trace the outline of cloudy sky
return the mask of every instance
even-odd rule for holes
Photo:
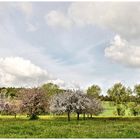
[[[33,3],[27,2],[22,3],[6,2],[7,3],[0,2],[0,86],[35,86],[47,82],[53,82],[63,87],[72,87],[79,88],[77,87],[85,88],[93,84],[97,84],[100,85],[105,93],[106,89],[116,82],[121,82],[127,86],[132,86],[140,81],[140,12],[140,2],[31,2]]]

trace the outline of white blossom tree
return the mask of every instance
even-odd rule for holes
[[[84,118],[85,118],[85,114],[88,113],[97,114],[101,111],[99,111],[101,107],[100,102],[95,99],[91,99],[81,91],[66,91],[66,92],[59,94],[58,94],[54,96],[53,97],[50,102],[50,112],[57,114],[67,113],[68,117],[68,121],[70,121],[70,113],[73,112],[77,113],[77,120],[79,120],[79,116],[80,114],[84,114]]]
[[[53,96],[53,97],[50,102],[50,112],[57,114],[61,114],[66,112],[68,116],[68,121],[70,121],[70,113],[73,112],[73,107],[74,109],[73,104],[73,103],[72,99],[73,101],[72,97],[73,99],[72,95],[73,96],[72,92],[66,91],[68,92],[58,94]]]

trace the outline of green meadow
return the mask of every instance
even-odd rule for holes
[[[138,117],[95,117],[91,119],[86,120],[82,120],[82,118],[78,121],[73,118],[70,122],[66,121],[65,117],[58,116],[56,119],[56,117],[52,117],[46,116],[48,117],[43,117],[38,120],[34,121],[30,121],[26,119],[23,117],[15,119],[11,117],[3,118],[1,116],[0,123],[0,137],[3,138],[139,138],[140,136],[140,118]]]

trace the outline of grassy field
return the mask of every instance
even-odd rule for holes
[[[32,121],[27,120],[27,118],[23,117],[18,117],[16,120],[12,117],[0,117],[0,138],[140,138],[140,118],[138,117],[108,117],[96,117],[92,119],[83,121],[85,120],[76,121],[73,117],[72,121],[68,122],[65,117],[57,117],[42,116],[40,120]]]
[[[115,111],[115,107],[110,105],[110,102],[105,101],[107,102],[102,102],[102,103],[104,110],[102,114],[99,115],[102,116],[114,116],[114,113],[113,112]]]

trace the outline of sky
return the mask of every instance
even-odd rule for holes
[[[140,19],[140,2],[97,2],[92,2],[0,2],[0,87],[6,86],[19,87],[38,86],[48,82],[53,82],[63,88],[76,88],[85,89],[93,84],[101,86],[103,94],[106,94],[107,89],[117,82],[121,82],[126,86],[132,87],[140,82]]]

